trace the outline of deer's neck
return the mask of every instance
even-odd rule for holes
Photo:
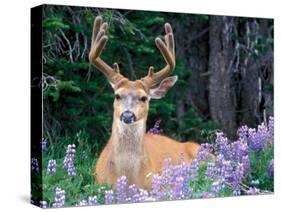
[[[113,122],[112,133],[112,139],[114,151],[115,154],[119,155],[125,153],[133,153],[137,155],[142,155],[144,152],[144,141],[143,141],[146,128],[144,119],[131,124],[125,124],[118,120],[114,120]]]
[[[141,120],[131,124],[127,125],[118,120],[113,120],[112,135],[111,137],[113,146],[113,158],[118,176],[126,175],[129,181],[130,181],[136,177],[142,161],[145,159],[144,142],[144,137],[146,129],[146,125],[145,120]]]

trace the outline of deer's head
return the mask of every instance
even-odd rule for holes
[[[90,64],[91,63],[104,74],[114,90],[115,94],[114,107],[114,118],[117,119],[126,124],[130,124],[142,120],[146,121],[148,112],[150,99],[161,99],[166,93],[175,83],[177,79],[177,76],[168,77],[175,67],[175,49],[173,32],[170,24],[166,23],[165,28],[166,33],[163,42],[159,37],[155,39],[156,45],[162,54],[167,64],[162,70],[155,72],[152,66],[149,69],[147,76],[139,80],[131,81],[120,73],[119,67],[117,63],[114,63],[112,67],[105,63],[100,57],[101,53],[105,46],[109,38],[105,34],[108,27],[108,23],[104,22],[99,15],[94,21],[91,48],[89,55]]]

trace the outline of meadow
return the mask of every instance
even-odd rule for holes
[[[243,126],[238,129],[237,136],[237,140],[231,142],[221,131],[216,131],[214,135],[210,137],[210,143],[203,143],[198,153],[198,157],[189,164],[185,164],[180,154],[178,165],[173,166],[169,158],[165,159],[163,168],[161,173],[153,175],[152,187],[150,191],[147,191],[134,185],[127,185],[126,176],[119,176],[117,183],[117,188],[115,191],[106,185],[99,185],[94,181],[93,174],[93,169],[97,155],[94,155],[91,147],[81,132],[78,132],[75,138],[63,138],[66,140],[60,145],[54,146],[46,140],[41,143],[43,152],[43,166],[41,171],[39,167],[36,158],[32,159],[31,169],[35,175],[42,171],[43,175],[43,198],[39,205],[44,208],[54,207],[77,206],[111,204],[187,199],[198,198],[208,198],[247,195],[270,194],[274,193],[274,161],[273,157],[274,147],[274,118],[270,117],[267,123],[262,123],[255,128],[250,128]],[[161,133],[160,125],[158,121],[154,127],[147,132],[151,133]],[[213,153],[217,156],[215,160],[211,159],[209,153]]]

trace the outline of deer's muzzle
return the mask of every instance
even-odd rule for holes
[[[126,111],[122,113],[120,117],[120,120],[125,123],[128,124],[132,123],[136,121],[136,117],[135,114],[130,111]]]

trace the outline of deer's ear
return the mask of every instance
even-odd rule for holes
[[[161,81],[161,83],[155,88],[150,89],[150,97],[153,99],[159,99],[163,97],[171,87],[173,87],[176,82],[178,78],[177,76],[170,76],[172,77],[168,77]]]

